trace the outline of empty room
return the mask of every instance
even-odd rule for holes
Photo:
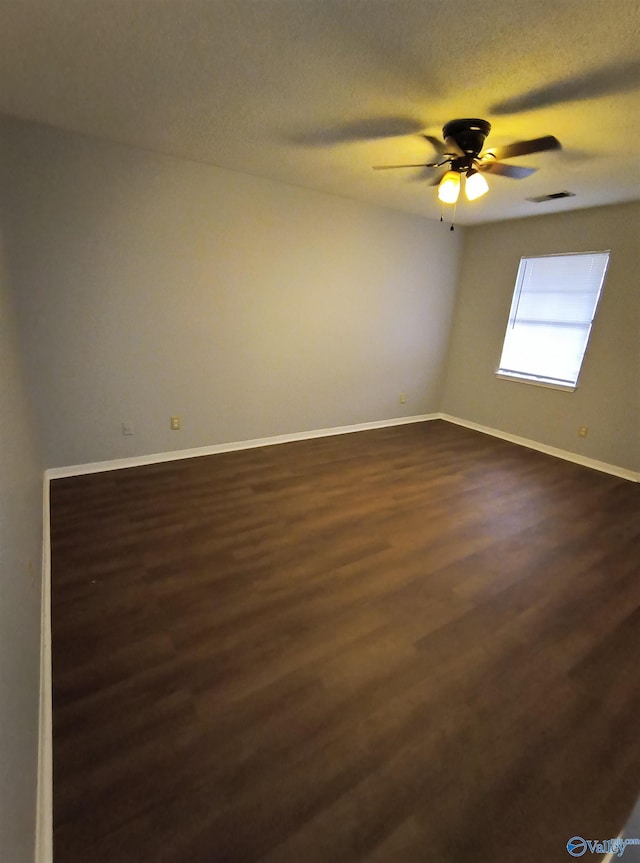
[[[436,0],[10,0],[2,4],[0,75],[0,863],[489,863],[640,860],[640,12],[634,0],[496,0],[490,7]]]

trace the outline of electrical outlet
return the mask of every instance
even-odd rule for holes
[[[580,426],[578,430],[578,436],[582,438],[586,438],[589,430],[587,426]]]
[[[170,419],[170,426],[171,430],[181,430],[181,420],[179,416],[172,416]]]
[[[126,436],[134,434],[134,427],[132,423],[127,421],[122,423],[122,435]]]
[[[399,402],[400,400],[400,404],[405,404],[407,400],[407,396],[406,393],[402,393],[401,392]]]

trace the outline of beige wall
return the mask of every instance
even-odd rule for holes
[[[449,233],[438,223],[244,175],[17,122],[5,122],[7,189],[12,216],[9,247],[17,284],[20,317],[30,380],[47,466],[67,465],[432,412],[439,406],[462,232]],[[171,433],[168,420],[173,413],[182,416],[183,431]],[[136,435],[122,437],[121,422],[132,421]],[[401,392],[407,393],[407,405],[398,404]]]
[[[635,471],[640,470],[640,203],[623,205],[472,227],[466,231],[442,409],[448,414]],[[520,256],[611,249],[608,272],[576,392],[570,393],[495,378],[495,373],[499,360]],[[576,437],[579,425],[590,427],[587,439]]]
[[[52,467],[437,411],[441,392],[462,231],[453,236],[425,220],[209,167],[10,120],[0,121],[0,183],[6,259],[0,277],[0,861],[32,863],[35,824],[41,541],[42,468]],[[169,431],[171,414],[182,415],[183,431]],[[121,435],[122,421],[134,423],[135,436]],[[401,391],[409,395],[405,407],[398,404]]]
[[[0,247],[0,860],[9,863],[32,863],[34,850],[39,683],[40,583],[41,559],[42,467],[36,451],[31,415],[23,377],[5,261]]]

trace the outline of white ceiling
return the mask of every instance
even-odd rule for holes
[[[0,0],[0,112],[437,219],[441,215],[435,192],[418,170],[373,172],[372,164],[432,161],[435,153],[416,132],[438,135],[446,120],[478,116],[493,123],[487,146],[552,134],[560,139],[564,150],[517,158],[512,163],[538,167],[537,173],[522,181],[490,176],[491,193],[474,203],[459,203],[456,222],[466,224],[586,207],[640,198],[640,7],[636,0],[339,0]],[[564,190],[575,192],[574,198],[534,205],[524,198]]]

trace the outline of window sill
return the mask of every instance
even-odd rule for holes
[[[500,372],[496,372],[496,377],[500,379],[520,383],[567,392],[574,392],[577,386],[568,384],[566,385],[543,382],[519,376]]]

